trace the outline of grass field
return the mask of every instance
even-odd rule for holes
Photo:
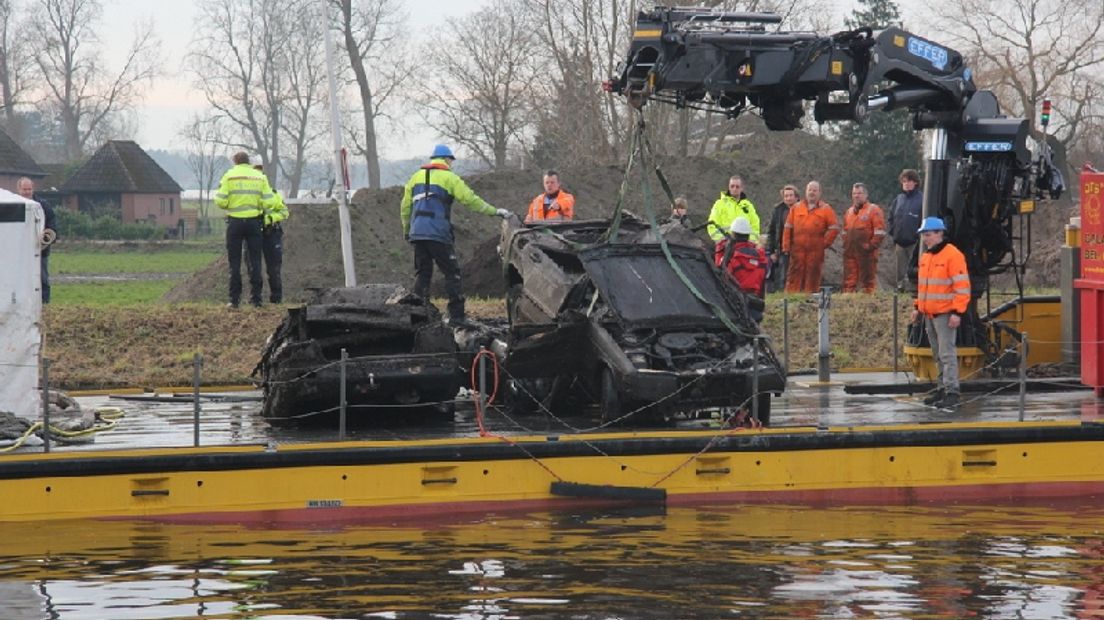
[[[68,306],[111,306],[156,303],[171,289],[178,283],[180,279],[164,279],[158,280],[64,283],[51,284],[51,305]]]
[[[115,252],[86,250],[51,253],[50,260],[50,268],[51,274],[77,275],[82,274],[108,274],[175,273],[184,274],[191,273],[207,265],[220,256],[219,252],[206,248],[196,250],[145,252]]]
[[[112,306],[158,302],[164,294],[190,274],[214,261],[221,255],[221,250],[209,243],[198,244],[146,245],[129,244],[121,246],[86,244],[75,244],[58,248],[50,255],[50,270],[53,281],[51,303],[57,305]],[[118,276],[122,278],[105,281],[91,276]],[[89,276],[89,281],[58,281]]]

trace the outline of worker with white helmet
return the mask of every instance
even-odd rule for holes
[[[736,218],[730,225],[727,237],[716,243],[715,250],[715,264],[728,274],[743,292],[761,297],[763,296],[767,264],[765,251],[749,240],[754,231],[749,221],[745,218]]]

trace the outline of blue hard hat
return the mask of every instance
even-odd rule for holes
[[[456,159],[451,149],[447,145],[439,144],[434,147],[431,158],[449,158]]]
[[[937,217],[928,217],[923,220],[920,228],[918,229],[918,233],[933,231],[945,231],[946,227],[942,219]]]

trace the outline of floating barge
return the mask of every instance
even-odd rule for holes
[[[682,505],[728,502],[765,503],[890,503],[1011,501],[1030,498],[1084,498],[1104,493],[1104,428],[1091,393],[1034,396],[1027,422],[1006,421],[1015,411],[1015,396],[989,396],[965,407],[955,422],[916,405],[913,399],[842,395],[842,387],[796,386],[779,411],[781,425],[819,416],[823,426],[784,426],[768,429],[668,429],[618,432],[294,443],[143,449],[73,450],[0,456],[0,495],[8,499],[0,510],[0,522],[85,518],[135,518],[191,522],[318,523],[562,507],[588,503],[637,502]],[[181,422],[187,419],[186,407],[180,407]],[[904,417],[924,423],[900,423]],[[840,423],[852,416],[856,424]]]

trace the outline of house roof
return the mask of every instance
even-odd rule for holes
[[[0,130],[0,174],[22,175],[39,178],[46,176],[46,172],[8,135]]]
[[[183,190],[178,183],[145,152],[136,142],[127,140],[112,140],[107,142],[86,162],[64,181],[59,190],[69,193],[78,192],[142,193],[178,193]]]
[[[36,183],[36,191],[45,192],[57,192],[72,171],[68,165],[57,163],[44,163],[40,166],[47,176]]]

